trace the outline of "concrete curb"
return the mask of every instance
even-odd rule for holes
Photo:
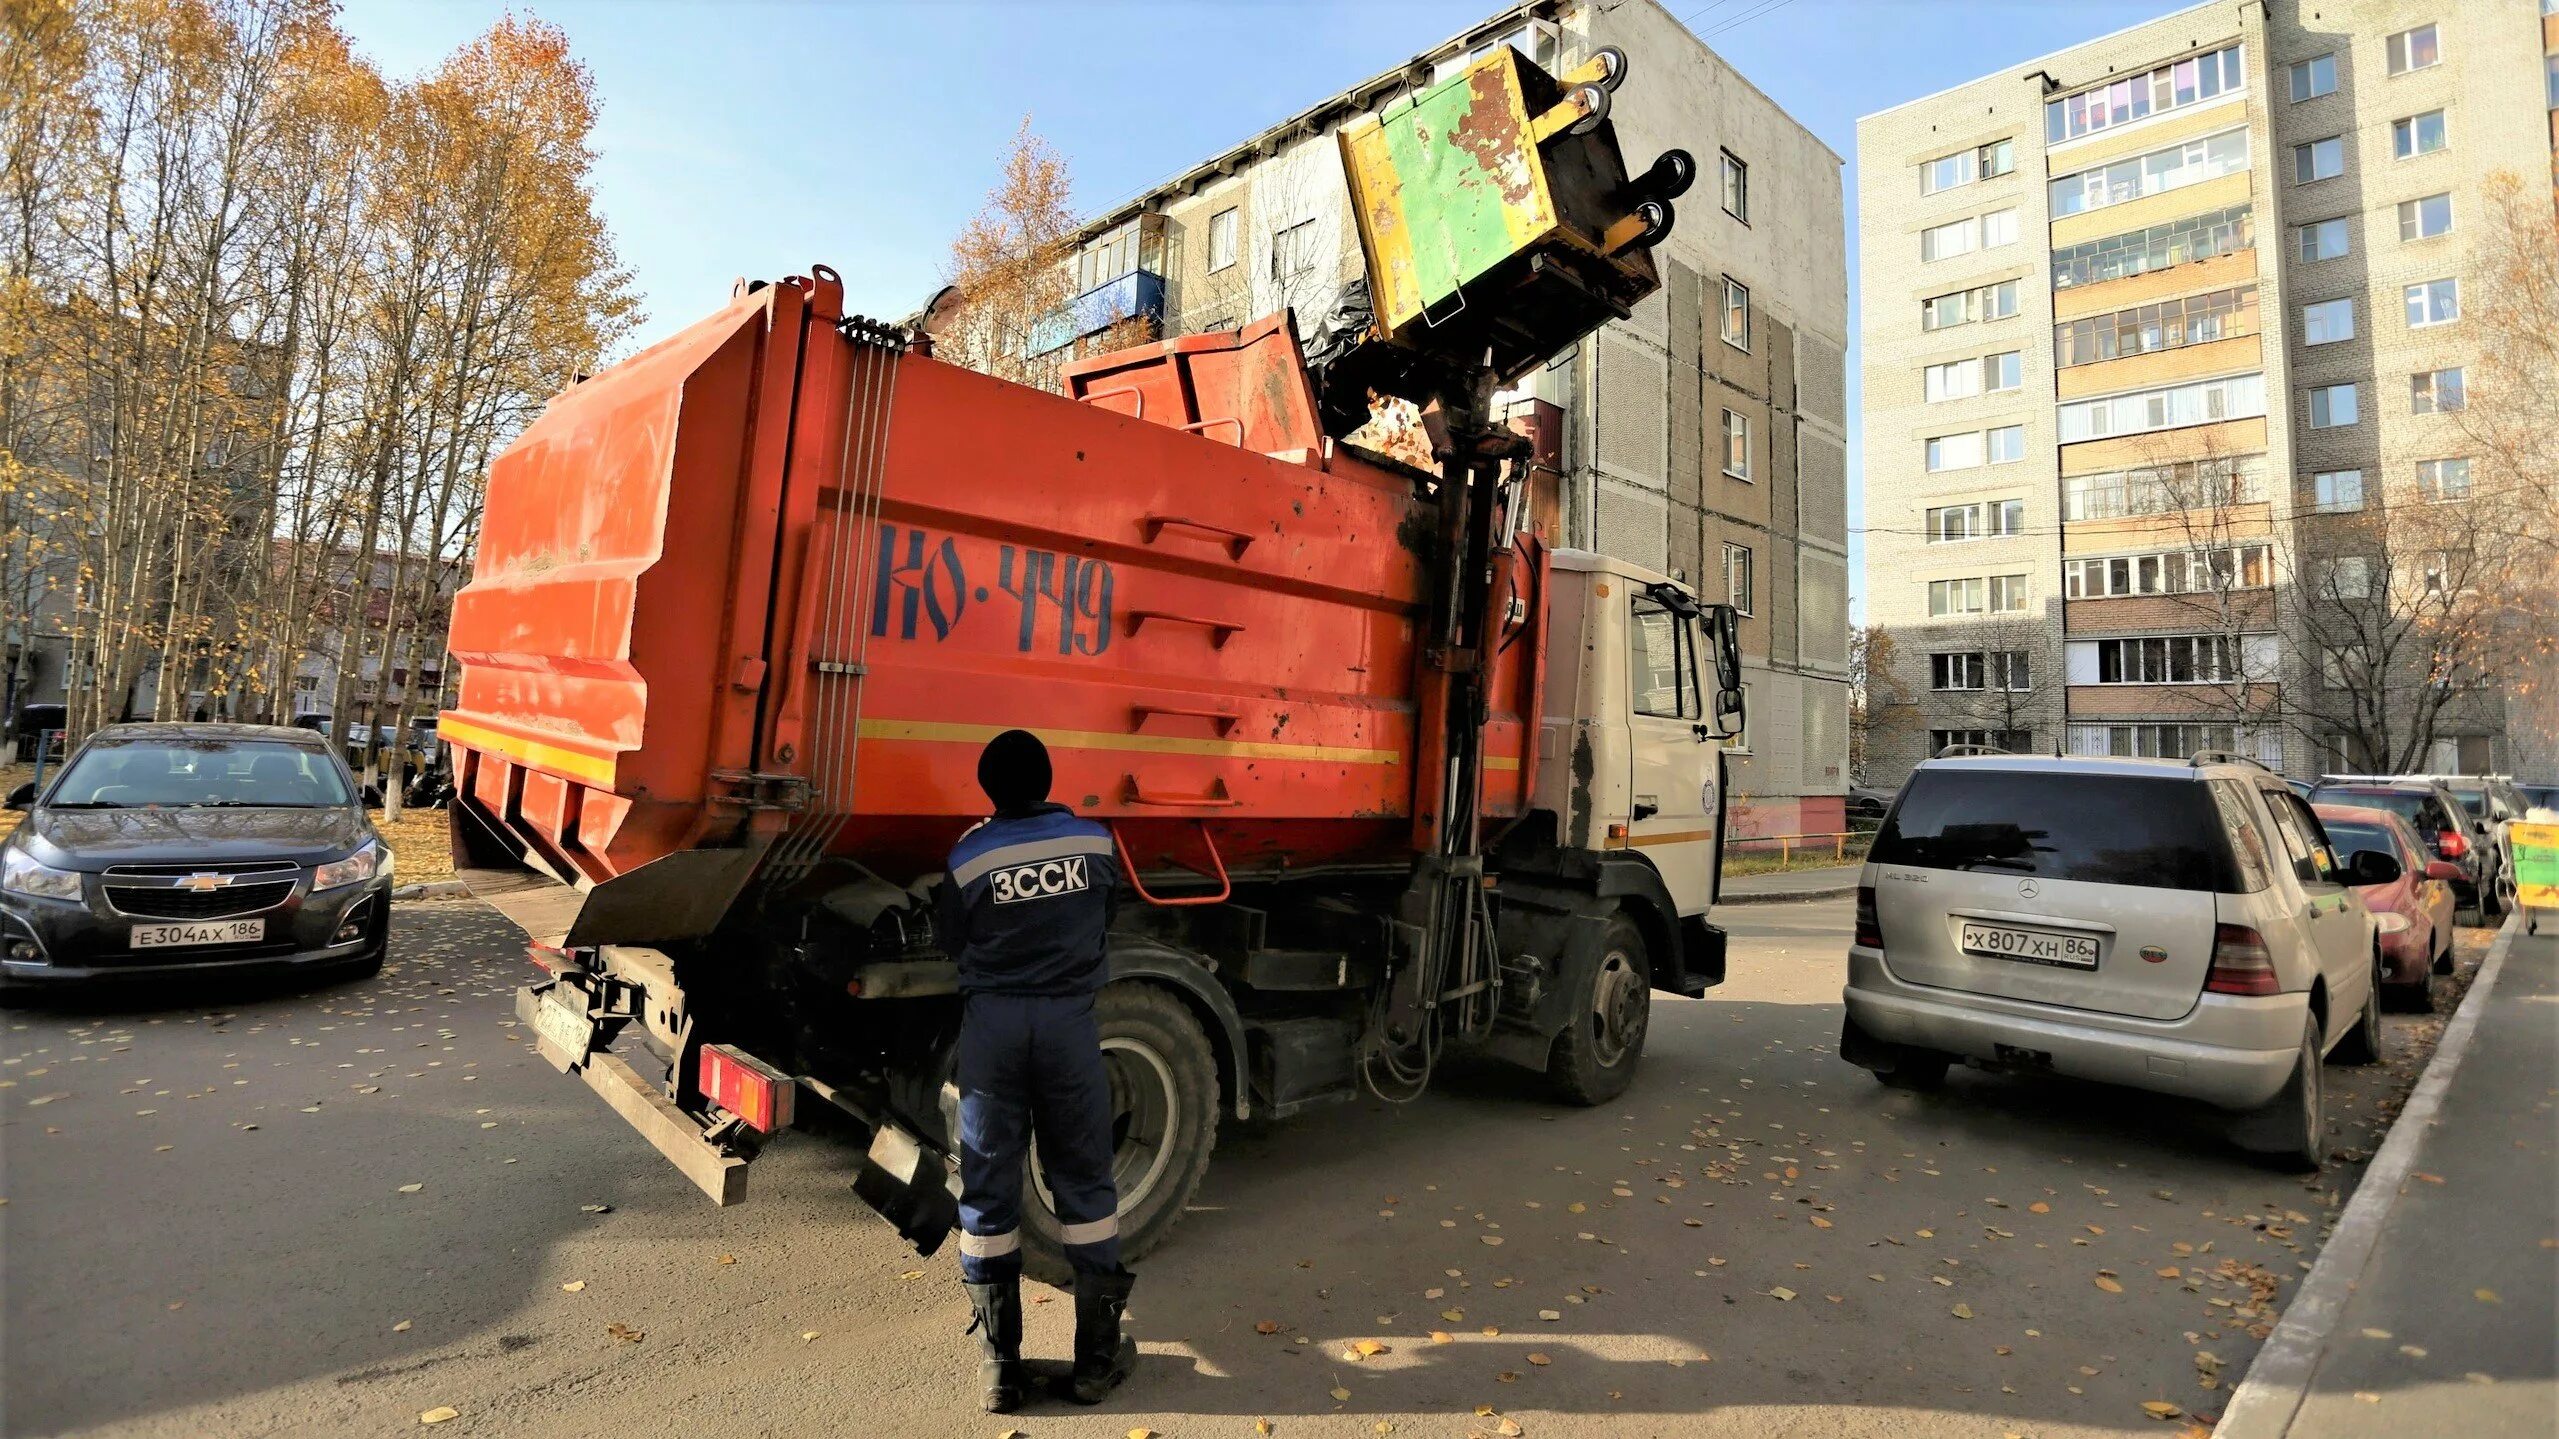
[[[2473,1038],[2520,926],[2520,915],[2510,914],[2474,981],[2324,1248],[2225,1408],[2214,1433],[2217,1439],[2282,1439],[2305,1400],[2328,1341],[2378,1247],[2391,1212],[2408,1181],[2418,1147],[2441,1111],[2444,1095]]]
[[[1858,886],[1852,883],[1799,891],[1744,893],[1723,893],[1717,900],[1718,906],[1766,904],[1835,898],[1855,893]]]
[[[395,887],[390,896],[394,901],[466,897],[470,894],[467,885],[458,880],[442,880]]]

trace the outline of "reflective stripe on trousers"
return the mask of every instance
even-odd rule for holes
[[[974,994],[966,998],[956,1065],[960,1092],[961,1258],[964,1277],[971,1283],[995,1282],[1019,1270],[1018,1231],[1028,1156],[1036,1142],[1044,1181],[1055,1207],[1068,1260],[1076,1269],[1115,1273],[1120,1269],[1116,1189],[1112,1172],[1111,1102],[1092,998]]]

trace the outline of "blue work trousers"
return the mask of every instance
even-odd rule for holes
[[[964,1279],[971,1283],[999,1282],[1020,1273],[1019,1231],[1028,1154],[1036,1139],[1042,1174],[1060,1224],[1066,1257],[1076,1270],[1116,1274],[1120,1267],[1116,1190],[1113,1174],[1112,1105],[1091,995],[1035,996],[977,993],[966,996],[957,1052],[957,1083],[960,1091],[961,1261]]]

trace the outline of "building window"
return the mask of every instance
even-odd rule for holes
[[[1728,277],[1724,281],[1724,298],[1720,322],[1722,339],[1728,344],[1747,352],[1750,345],[1749,292],[1745,286]]]
[[[2099,640],[2095,644],[2099,684],[2160,684],[2225,683],[2245,678],[2243,643],[2239,637],[2227,635],[2191,635]]]
[[[2397,209],[2400,237],[2403,242],[2437,237],[2450,232],[2453,224],[2452,199],[2448,193],[2399,202]]]
[[[1925,229],[1921,233],[1922,262],[1931,262],[1970,253],[1977,248],[1978,220],[1970,217]]]
[[[2353,339],[2354,325],[2352,302],[2348,297],[2306,304],[2303,308],[2303,343],[2308,346],[2317,346]]]
[[[1988,144],[1923,162],[1920,166],[1923,194],[1932,194],[1971,183],[1978,179],[1992,178],[2010,173],[2014,167],[2013,139],[2002,139]]]
[[[2417,488],[2421,497],[2432,502],[2456,501],[2468,498],[2471,493],[2470,461],[2466,458],[2447,458],[2418,461],[2416,467]]]
[[[2056,365],[2062,368],[2122,358],[2163,349],[2253,334],[2257,331],[2257,287],[2251,284],[2062,323],[2055,327]]]
[[[1987,606],[1987,581],[1979,576],[1962,579],[1931,581],[1928,589],[1929,613],[1932,618],[1985,613]]]
[[[2335,646],[2322,646],[2320,654],[2320,677],[2323,687],[2331,689],[2353,688],[2354,680],[2349,677],[2359,675],[2360,667],[2351,648]]]
[[[2343,172],[2343,136],[2333,136],[2297,145],[2293,149],[2295,184],[2304,184],[2335,177]]]
[[[2458,280],[2447,278],[2406,286],[2402,292],[2407,323],[2410,328],[2419,328],[2456,321],[2460,314]]]
[[[2010,173],[2014,168],[2013,140],[2004,138],[1979,147],[1979,174],[1985,179],[2003,176]]]
[[[2022,389],[2022,351],[2009,351],[1991,354],[1983,358],[1983,386],[1986,391],[1995,392]]]
[[[2032,753],[2033,748],[2030,730],[2002,730],[1970,728],[1966,729],[1930,729],[1930,752],[1932,756],[1958,746],[1968,746],[2014,754]]]
[[[1748,166],[1728,151],[1724,151],[1720,153],[1722,207],[1726,213],[1747,225],[1749,219],[1748,186]]]
[[[1207,240],[1207,269],[1212,273],[1231,267],[1237,259],[1238,209],[1231,207],[1217,212],[1210,217]]]
[[[2358,512],[2363,506],[2363,477],[2359,468],[2314,473],[2313,478],[2312,506],[2315,512],[2325,514]]]
[[[2028,576],[2024,574],[1988,576],[1988,608],[1991,613],[2020,613],[2028,608]]]
[[[2029,652],[2021,650],[1989,652],[1988,680],[1992,688],[2010,692],[2026,692],[2033,688]]]
[[[1749,547],[1727,543],[1722,547],[1728,603],[1741,615],[1753,615],[1754,578],[1753,569],[1754,553]]]
[[[1746,481],[1752,479],[1750,422],[1748,417],[1727,409],[1722,411],[1723,449],[1723,474]]]
[[[2297,251],[2300,261],[2307,263],[2343,257],[2350,252],[2351,241],[2348,221],[2342,217],[2301,225],[2297,231]]]
[[[2433,153],[2444,149],[2447,142],[2445,113],[2441,108],[2392,122],[2394,158],[2405,159]]]
[[[1923,330],[1933,331],[1963,324],[2011,317],[2018,312],[2018,281],[2010,280],[1991,285],[1940,295],[1923,301]]]
[[[2290,100],[2297,103],[2325,96],[2334,92],[2337,88],[2335,56],[2329,53],[2295,62],[2289,67]]]
[[[2047,144],[2059,144],[2153,115],[2191,106],[2240,89],[2243,83],[2241,47],[2235,44],[2046,104]]]
[[[2321,590],[2327,597],[2339,600],[2364,600],[2370,597],[2370,560],[2363,556],[2344,556],[2325,560],[2321,566]]]
[[[2064,596],[2072,600],[2160,594],[2213,593],[2243,589],[2261,589],[2271,586],[2271,549],[2266,544],[2246,544],[2203,549],[2187,548],[2121,556],[2069,560],[2064,563]]]
[[[2463,367],[2453,367],[2412,374],[2410,378],[2411,412],[2418,415],[2453,412],[2465,409],[2466,399]]]
[[[1982,432],[1974,431],[1927,438],[1925,442],[1926,469],[1936,472],[1974,468],[1983,464],[1984,445]]]
[[[1926,541],[1932,544],[2017,535],[2023,532],[2024,500],[2006,499],[1930,508],[1925,511]]]
[[[2182,463],[2094,475],[2073,476],[2064,478],[2064,519],[2071,521],[2111,519],[2265,502],[2264,475],[2256,457]]]
[[[1938,692],[1977,691],[1985,688],[1985,656],[1982,651],[1968,652],[1944,652],[1931,654],[1931,689]]]
[[[2136,723],[2132,724],[2075,724],[2068,726],[2068,749],[2073,756],[2107,756],[2182,759],[2208,750],[2248,754],[2270,767],[2282,766],[2282,731],[2215,724]]]
[[[1926,366],[1924,372],[1924,395],[1928,403],[1972,397],[1981,393],[1984,367],[1982,359],[1967,359]]]
[[[2010,463],[2024,459],[2023,425],[2013,425],[1993,428],[1986,432],[1987,462],[1991,464]]]
[[[2060,289],[2151,272],[2178,264],[2207,259],[2249,248],[2252,243],[2250,207],[2242,205],[2055,250],[2053,257],[2053,288]]]
[[[2310,417],[2308,426],[2313,429],[2348,427],[2359,423],[2357,387],[2350,383],[2312,388],[2308,393]]]
[[[1987,249],[2015,243],[2019,236],[2017,210],[2011,208],[1988,213],[1981,217],[1981,247]]]
[[[2386,37],[2387,74],[2395,76],[2430,67],[2441,61],[2437,25],[2431,23]]]
[[[2152,432],[2264,415],[2263,375],[2249,374],[2069,403],[2059,407],[2060,440],[2065,443]]]
[[[1273,237],[1273,273],[1275,277],[1285,278],[1312,272],[1316,265],[1316,221],[1310,219],[1277,231]]]
[[[2235,128],[2052,180],[2049,187],[2051,214],[2057,219],[2200,183],[2247,169],[2249,162],[2249,138],[2246,128]]]
[[[2559,50],[2545,56],[2545,108],[2559,109]]]

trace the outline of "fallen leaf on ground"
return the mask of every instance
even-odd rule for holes
[[[589,1204],[580,1206],[580,1212],[588,1214],[601,1214],[610,1212],[612,1207],[608,1204]]]
[[[1551,1356],[1541,1352],[1532,1352],[1525,1357],[1532,1366],[1545,1367],[1551,1364]]]
[[[586,1286],[586,1281],[582,1280],[563,1282],[560,1287],[564,1292],[573,1293],[581,1292]]]
[[[1446,1331],[1431,1331],[1429,1337],[1434,1344],[1444,1344],[1453,1342],[1453,1335]]]
[[[738,1262],[734,1254],[722,1254],[716,1257],[716,1263],[720,1265],[733,1265]]]
[[[1348,1402],[1352,1396],[1348,1389],[1337,1385],[1329,1391],[1332,1398],[1339,1402]]]
[[[2144,1401],[2140,1407],[2153,1419],[2164,1421],[2179,1417],[2183,1412],[2179,1406],[2163,1400]]]
[[[451,1406],[439,1406],[422,1412],[419,1416],[419,1423],[428,1425],[439,1424],[459,1417],[459,1411]]]
[[[1821,1229],[1828,1229],[1833,1227],[1831,1221],[1818,1215],[1810,1216],[1810,1223],[1815,1227]]]
[[[391,1326],[393,1332],[408,1332],[413,1326],[413,1321],[404,1319]]]
[[[1388,1345],[1372,1339],[1362,1339],[1353,1346],[1356,1352],[1365,1358],[1392,1352]]]
[[[1795,1292],[1782,1286],[1778,1286],[1771,1289],[1768,1293],[1770,1297],[1783,1301],[1792,1301],[1796,1296]]]
[[[1549,1322],[1559,1322],[1562,1316],[1560,1311],[1552,1309],[1540,1309],[1537,1314],[1540,1319]]]
[[[1499,1235],[1488,1235],[1479,1236],[1480,1241],[1489,1246],[1498,1246],[1502,1244],[1504,1239]]]
[[[424,1187],[422,1183],[411,1183],[398,1186],[398,1193],[413,1194],[421,1192]]]
[[[642,1342],[646,1333],[619,1322],[614,1322],[607,1325],[607,1333],[615,1339],[630,1343]]]
[[[2093,1279],[2095,1286],[2106,1292],[2113,1293],[2123,1293],[2123,1287],[2119,1281],[2111,1276],[2100,1274]]]
[[[1959,1303],[1951,1308],[1950,1313],[1953,1317],[1964,1320],[1969,1320],[1973,1318],[1974,1314],[1967,1304]]]
[[[814,1341],[819,1335],[819,1331],[804,1331],[800,1336],[804,1343]]]
[[[2492,1304],[2501,1304],[2501,1299],[2493,1289],[2482,1287],[2474,1290],[2474,1297],[2480,1302]]]
[[[1156,1439],[1155,1431],[1142,1426],[1128,1429],[1126,1439]]]
[[[1257,1321],[1254,1327],[1256,1332],[1263,1335],[1270,1335],[1278,1333],[1281,1326],[1275,1321],[1271,1320]]]
[[[899,1279],[902,1281],[914,1281],[924,1277],[925,1271],[919,1269],[900,1272]]]
[[[1272,1422],[1265,1418],[1255,1420],[1255,1435],[1266,1436],[1270,1435],[1275,1431]]]
[[[1440,1312],[1440,1317],[1451,1322],[1458,1322],[1463,1320],[1463,1310],[1452,1308]]]

